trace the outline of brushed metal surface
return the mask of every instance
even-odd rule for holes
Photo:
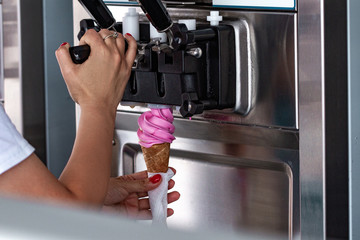
[[[261,168],[261,164],[257,166],[249,166],[246,160],[220,156],[204,153],[197,153],[173,150],[171,154],[170,165],[178,170],[178,174],[173,178],[176,182],[176,190],[181,193],[181,200],[169,206],[177,213],[167,221],[170,227],[188,230],[197,230],[201,228],[208,228],[222,230],[253,232],[256,237],[259,232],[276,235],[281,239],[288,239],[289,233],[289,223],[291,203],[290,194],[293,182],[291,176],[287,175],[287,169],[281,164],[270,165],[266,168]],[[147,169],[139,147],[135,145],[126,145],[125,148],[130,148],[137,151],[134,156],[128,156],[133,162],[135,159],[135,172]]]
[[[174,178],[176,182],[176,189],[182,194],[181,200],[171,206],[175,211],[175,215],[169,219],[169,227],[185,230],[212,229],[218,229],[236,232],[255,239],[266,239],[271,236],[277,239],[294,239],[298,236],[299,220],[298,132],[294,131],[280,131],[274,129],[217,123],[210,123],[206,121],[192,121],[180,118],[176,118],[174,123],[176,128],[176,139],[171,146],[170,166],[177,168],[177,174]],[[112,172],[113,176],[127,174],[146,169],[136,133],[138,127],[136,122],[139,114],[119,112],[117,114]]]
[[[21,53],[20,38],[20,19],[18,10],[20,2],[16,0],[3,1],[3,25],[4,43],[3,41],[4,49],[4,94],[5,110],[20,133],[23,133],[23,123],[22,100],[22,92],[21,90],[22,84],[20,76]]]
[[[0,1],[0,103],[4,101],[4,58],[4,54],[3,35],[3,12],[2,1]]]
[[[294,129],[298,129],[297,100],[297,75],[296,67],[297,61],[296,44],[296,22],[294,13],[276,13],[223,10],[219,13],[224,16],[224,23],[233,25],[235,30],[237,42],[235,51],[237,52],[237,65],[233,67],[237,68],[237,93],[236,104],[234,108],[221,111],[207,111],[201,115],[193,116],[196,119],[219,120],[229,122],[234,122],[249,125],[255,125],[277,127]],[[203,7],[192,8],[187,6],[180,8],[168,8],[170,15],[175,21],[178,19],[197,19],[198,23],[208,24],[206,21],[206,17],[213,8]],[[121,21],[128,7],[124,6],[111,6],[110,9],[117,20]],[[119,106],[119,110],[126,111],[144,111],[140,108],[132,109],[127,106]],[[141,20],[146,21],[140,9],[137,11],[141,13]]]
[[[349,90],[348,88],[349,96],[348,94],[349,102],[349,145],[349,177],[350,181],[349,186],[350,190],[349,199],[349,203],[351,207],[349,215],[350,220],[349,239],[360,239],[360,217],[360,191],[358,184],[360,181],[360,162],[357,160],[360,159],[360,146],[359,142],[360,136],[360,110],[359,106],[360,98],[358,91],[360,88],[360,81],[359,83],[360,75],[360,44],[359,46],[360,38],[360,28],[357,26],[360,21],[360,16],[358,13],[358,9],[360,9],[360,2],[356,0],[348,0],[348,47],[349,69],[348,82]]]
[[[222,10],[226,23],[239,26],[238,33],[239,42],[236,50],[247,57],[241,56],[243,65],[255,67],[247,70],[246,83],[252,85],[252,92],[246,97],[250,112],[245,116],[235,112],[236,108],[222,111],[208,111],[189,120],[178,117],[175,110],[176,141],[172,144],[170,164],[178,169],[175,179],[177,183],[175,189],[180,191],[183,196],[173,207],[176,213],[168,222],[171,227],[186,230],[202,228],[219,228],[237,232],[249,239],[300,239],[299,152],[299,137],[297,119],[297,56],[296,13],[275,13],[254,11]],[[119,106],[116,121],[113,152],[112,175],[116,176],[144,169],[144,164],[136,133],[139,114],[147,109],[142,106],[133,107]],[[179,8],[168,8],[173,19],[184,18],[196,18],[199,23],[205,23],[206,16],[212,8],[193,8],[185,6]],[[74,0],[74,33],[79,31],[79,21],[87,15]],[[127,6],[109,6],[116,20],[120,21],[127,10]],[[249,78],[254,77],[255,81],[249,82]],[[249,65],[243,62],[252,61]],[[140,18],[145,21],[143,14]],[[238,107],[240,98],[238,94]]]
[[[301,199],[301,237],[304,239],[326,239],[325,222],[325,140],[324,86],[325,82],[324,77],[324,15],[323,0],[303,0],[299,2],[298,20],[299,60],[299,130],[300,138],[299,147],[300,151]]]
[[[233,112],[238,113],[244,116],[250,113],[255,105],[258,82],[258,69],[256,52],[255,43],[255,35],[253,30],[247,21],[245,19],[236,21],[223,22],[226,24],[232,25],[234,29],[235,33],[236,55],[236,99],[236,103]]]

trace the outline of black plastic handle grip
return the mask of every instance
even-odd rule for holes
[[[162,3],[161,0],[137,0],[141,7],[144,12],[149,20],[153,25],[159,32],[163,32],[170,28],[171,27],[173,23],[165,7]]]
[[[78,0],[80,3],[88,12],[97,23],[100,28],[108,28],[106,29],[113,27],[116,23],[116,21],[111,12],[102,0]],[[70,50],[70,55],[74,63],[79,64],[81,64],[87,60],[90,54],[90,46],[88,45],[79,45],[81,46],[70,47],[69,52]]]
[[[70,50],[70,55],[72,59],[73,62],[77,64],[81,64],[87,60],[90,54],[90,46],[88,45],[79,45],[81,46],[70,47],[69,52]]]
[[[101,28],[111,28],[116,22],[111,12],[102,0],[79,0],[80,4],[84,7],[97,23]]]
[[[90,54],[91,50],[89,45],[82,45],[78,46],[70,47],[70,49],[69,50],[72,61],[76,64],[81,64],[87,60]],[[126,52],[128,48],[128,44],[125,40],[125,52]]]

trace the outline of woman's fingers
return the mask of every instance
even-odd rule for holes
[[[107,45],[111,47],[115,47],[116,45],[116,40],[118,36],[118,32],[115,36],[115,32],[107,29],[101,29],[99,32],[99,34],[103,40],[103,42]]]
[[[173,171],[174,175],[176,175],[176,171],[175,168],[171,167],[168,167]]]
[[[149,200],[148,198],[144,199],[140,199],[139,202],[139,210],[146,210],[150,209],[150,205]]]
[[[150,210],[141,210],[143,211],[139,211],[137,216],[136,219],[141,220],[150,220],[152,219],[152,215]]]
[[[176,201],[180,198],[180,193],[176,191],[172,192],[167,195],[168,203],[168,204],[172,203]]]
[[[146,170],[144,171],[138,172],[131,174],[118,177],[116,178],[127,180],[127,179],[140,180],[148,178],[147,172]]]
[[[70,71],[75,67],[75,65],[72,61],[69,51],[70,46],[68,43],[64,43],[56,50],[55,54],[60,67],[61,71],[63,75],[68,73]]]
[[[125,36],[124,36],[128,43],[128,48],[125,55],[126,63],[127,61],[128,66],[132,66],[136,56],[137,52],[137,44],[135,39],[128,33],[126,33]]]
[[[142,193],[137,193],[138,197],[141,198],[148,197],[148,193],[146,192],[140,192]]]
[[[168,208],[167,211],[167,217],[169,217],[173,215],[174,214],[174,210],[172,208]]]
[[[162,180],[161,178],[156,181],[158,182],[152,182],[152,180],[151,179],[147,179],[128,181],[124,181],[120,183],[123,188],[129,193],[136,193],[149,191],[149,189],[153,189],[159,186]]]
[[[146,170],[142,171],[131,174],[117,177],[117,178],[126,180],[131,179],[136,180],[140,180],[148,178],[148,174]],[[174,172],[174,176],[176,174],[176,170],[174,168],[170,167],[169,168]],[[169,180],[172,181],[174,180]]]
[[[137,194],[139,198],[147,197],[148,196],[148,192],[138,192]],[[168,186],[168,190],[171,190],[175,185],[175,181],[171,179],[169,182]]]
[[[92,29],[89,29],[80,40],[79,45],[84,45],[86,44],[90,46],[90,48],[96,48],[100,46],[106,46],[110,49],[110,53],[111,52],[119,53],[120,52],[117,46],[116,40],[119,36],[120,35],[114,36],[115,32],[107,29],[102,29],[98,32]]]
[[[141,212],[140,210],[137,216],[137,219],[140,220],[152,220],[152,217],[151,210],[142,210]],[[173,215],[174,214],[174,210],[170,208],[168,208],[167,211],[167,217],[169,217]]]
[[[116,44],[119,51],[122,56],[125,56],[125,39],[123,35],[119,33],[119,34],[116,40]]]
[[[118,188],[122,187],[129,193],[137,193],[138,198],[143,198],[148,196],[148,191],[155,188],[160,184],[161,180],[159,182],[155,183],[150,183],[149,179],[148,178],[147,171],[142,171],[136,173],[122,176],[115,178],[111,178],[112,182],[116,183],[116,188]],[[168,190],[172,189],[175,185],[175,181],[171,179],[170,179],[168,183]],[[175,169],[171,168],[174,173],[176,172]]]
[[[171,179],[170,181],[169,179],[168,186],[168,190],[172,189],[175,185],[175,181]]]
[[[150,209],[150,205],[149,198],[139,199],[139,210],[145,210]],[[168,203],[169,204],[170,204],[176,201],[180,198],[180,196],[179,192],[175,191],[173,192],[172,192],[167,195]]]
[[[103,38],[99,34],[99,33],[92,29],[89,29],[83,36],[80,40],[79,45],[84,45],[86,44],[92,47],[104,44]]]

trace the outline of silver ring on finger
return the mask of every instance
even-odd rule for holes
[[[114,33],[108,35],[103,38],[104,41],[109,38],[112,37],[116,39],[118,36],[118,32],[114,32]]]

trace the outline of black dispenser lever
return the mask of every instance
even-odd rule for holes
[[[137,0],[140,5],[143,11],[146,15],[149,20],[156,29],[160,32],[164,32],[171,28],[173,24],[173,23],[166,9],[160,0]]]
[[[99,27],[102,28],[106,28],[108,29],[113,28],[116,23],[116,21],[110,11],[102,0],[79,0],[80,3],[88,12],[94,19]],[[90,54],[90,47],[87,45],[82,45],[80,46],[72,47],[69,49],[71,57],[74,63],[80,64],[87,60]]]
[[[116,21],[108,8],[102,0],[78,0],[83,7],[84,7],[97,23],[101,28],[105,28],[108,29],[112,28],[116,23]]]

